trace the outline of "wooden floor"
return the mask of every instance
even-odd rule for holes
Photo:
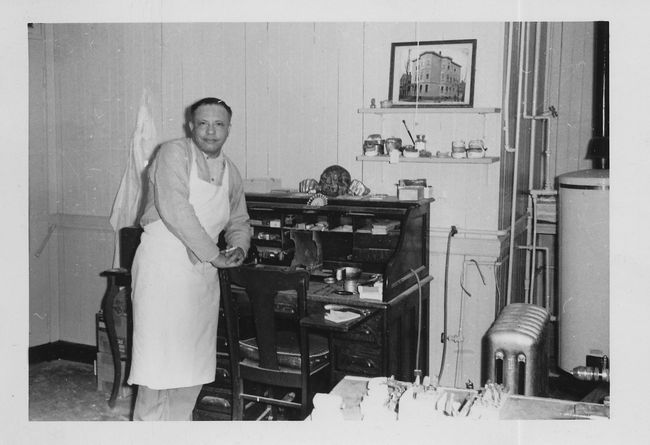
[[[114,408],[110,409],[107,403],[109,394],[98,390],[93,365],[64,360],[56,360],[30,365],[29,370],[29,421],[129,421],[132,413],[132,398],[122,398],[117,400]]]

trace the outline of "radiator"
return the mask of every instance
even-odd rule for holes
[[[519,303],[513,303],[504,308],[486,333],[483,339],[483,385],[488,381],[504,385],[513,394],[518,394],[530,396],[546,396],[548,381],[548,350],[547,342],[549,319],[549,314],[543,307],[531,304]]]

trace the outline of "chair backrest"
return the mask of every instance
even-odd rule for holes
[[[140,242],[140,238],[143,230],[140,226],[128,226],[120,229],[119,233],[120,255],[119,266],[124,269],[130,270],[132,265],[136,250]]]
[[[221,296],[226,317],[229,342],[231,346],[231,360],[233,364],[239,363],[239,314],[236,297],[231,290],[231,285],[236,285],[244,289],[251,307],[259,352],[259,366],[268,369],[279,369],[277,354],[275,307],[275,297],[279,291],[285,291],[294,290],[297,295],[297,318],[305,317],[306,307],[306,298],[309,281],[309,273],[304,270],[288,270],[263,266],[242,266],[237,268],[219,270],[221,287]]]

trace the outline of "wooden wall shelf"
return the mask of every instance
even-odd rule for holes
[[[442,114],[468,113],[479,114],[489,114],[502,112],[500,108],[491,107],[477,108],[463,108],[447,107],[433,108],[411,107],[393,107],[389,108],[362,108],[358,109],[358,113],[365,114],[416,114],[414,113],[423,114],[435,114],[433,113]]]
[[[399,158],[399,163],[441,163],[452,164],[491,164],[499,161],[500,157],[467,158],[458,159],[449,157],[433,157],[427,158],[423,157],[411,158],[403,156]],[[389,162],[389,156],[369,156],[361,155],[356,157],[356,161],[373,162]]]

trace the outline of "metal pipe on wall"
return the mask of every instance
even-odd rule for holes
[[[531,265],[530,288],[530,292],[528,297],[529,303],[533,303],[535,281],[536,271],[536,261],[537,225],[537,199],[535,195],[532,200],[532,215],[533,219],[532,228],[532,249],[526,252],[531,255]]]
[[[523,79],[523,61],[525,53],[525,48],[524,44],[525,36],[525,30],[522,30],[522,25],[520,22],[519,45],[519,55],[518,66],[519,72],[517,90],[517,109],[515,131],[515,143],[517,146],[512,151],[514,154],[513,179],[513,185],[511,205],[511,226],[508,265],[508,274],[506,298],[506,304],[510,304],[512,297],[512,288],[514,253],[516,232],[514,229],[516,221],[517,187],[519,148],[519,141],[521,129],[522,103],[522,90],[521,86]]]
[[[531,120],[530,144],[531,150],[529,164],[529,178],[528,191],[533,190],[535,186],[534,182],[535,162],[536,151],[534,150],[536,139],[538,101],[539,84],[538,80],[539,74],[540,30],[540,24],[538,21],[535,26],[535,45],[533,61],[533,88],[532,109],[530,114],[524,114],[523,118]],[[536,255],[535,257],[534,250],[527,250],[526,255],[526,263],[525,282],[526,298],[528,302],[532,302],[534,290]],[[536,245],[536,234],[534,230],[536,226],[535,203],[535,198],[528,194],[528,211],[529,218],[527,224],[527,245]],[[525,98],[525,103],[527,104],[528,98],[526,93]],[[527,48],[529,43],[527,39]]]
[[[457,227],[458,234],[476,235],[491,236],[500,237],[509,235],[510,229],[500,230],[493,230],[481,229],[467,228]],[[430,235],[437,233],[446,235],[449,231],[449,227],[430,227],[429,230]]]
[[[513,150],[510,146],[510,127],[509,122],[510,112],[510,108],[509,104],[510,100],[511,66],[512,60],[512,47],[513,43],[512,30],[512,26],[509,22],[507,25],[508,39],[507,50],[506,73],[503,110],[504,120],[504,148],[506,152],[512,152]]]
[[[532,174],[535,162],[534,143],[536,125],[534,120],[531,121],[530,138],[529,146],[530,150],[528,176],[528,191],[533,188],[534,175]],[[525,65],[525,69],[526,75],[524,79],[523,110],[523,117],[526,118],[528,111],[528,82],[530,71],[530,61],[527,54]],[[536,113],[537,81],[536,77],[537,71],[537,55],[538,33],[536,28],[536,45],[533,60],[533,97],[532,114]],[[530,252],[527,250],[525,259],[524,294],[528,300],[530,294],[531,268],[530,270],[531,260]],[[531,199],[528,195],[527,206],[526,237],[526,245],[530,245],[532,240],[530,228],[532,224]],[[526,33],[525,46],[527,50],[530,43],[530,23],[526,23]]]
[[[544,307],[548,310],[551,315],[552,320],[554,316],[551,310],[550,299],[550,270],[552,269],[549,263],[550,261],[550,250],[548,247],[544,247],[528,245],[524,246],[521,245],[516,247],[529,251],[540,251],[544,254],[545,260],[545,264],[544,268],[545,272],[545,287],[546,293],[544,303]],[[534,304],[540,304],[535,302],[532,297],[535,295],[531,295],[531,300],[526,302]],[[532,273],[536,274],[537,270]]]

